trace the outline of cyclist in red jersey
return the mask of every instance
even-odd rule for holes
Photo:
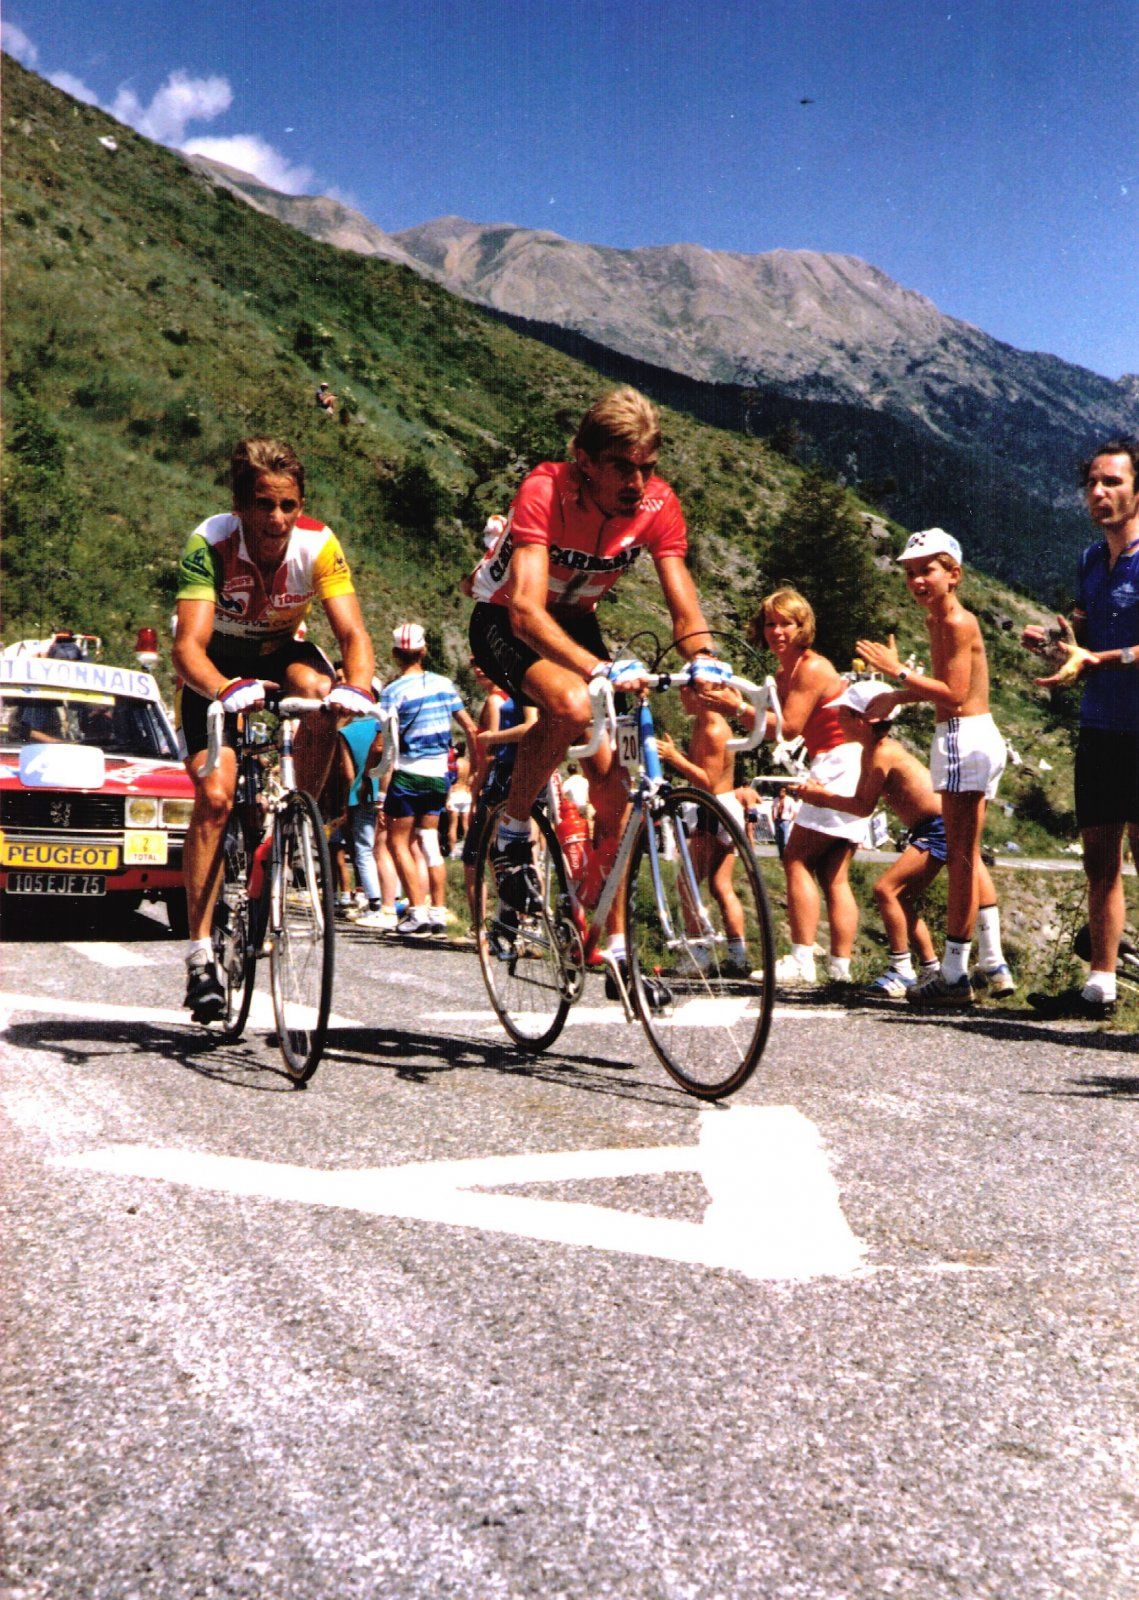
[[[540,464],[523,481],[502,531],[471,577],[475,606],[469,631],[473,656],[483,671],[520,701],[537,706],[539,718],[519,746],[511,788],[493,856],[503,901],[522,911],[532,910],[540,892],[531,859],[529,812],[556,767],[590,724],[589,681],[604,674],[616,688],[636,692],[648,686],[648,670],[634,658],[612,659],[595,616],[598,601],[646,549],[653,560],[681,655],[697,664],[698,682],[721,685],[731,672],[717,660],[686,560],[686,527],[676,494],[655,472],[661,440],[660,421],[654,405],[627,386],[604,395],[586,412],[573,441],[573,462]],[[628,799],[608,742],[585,764],[596,818],[596,843],[603,852],[614,847]],[[610,924],[612,951],[621,956],[620,910]]]

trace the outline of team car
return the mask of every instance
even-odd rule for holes
[[[81,659],[56,659],[12,646],[0,656],[0,890],[10,910],[16,901],[44,905],[55,899],[129,912],[145,898],[164,901],[172,930],[184,935],[186,917],[182,870],[183,844],[193,802],[193,786],[181,762],[178,741],[155,680],[148,672]]]

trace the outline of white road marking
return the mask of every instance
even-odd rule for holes
[[[144,1145],[119,1145],[56,1159],[62,1168],[175,1183],[234,1195],[343,1208],[372,1214],[503,1233],[533,1240],[731,1270],[754,1279],[802,1281],[821,1276],[849,1277],[865,1271],[865,1248],[847,1225],[819,1129],[793,1107],[741,1107],[700,1114],[700,1142],[695,1146],[540,1153],[343,1171],[331,1171]],[[609,1206],[484,1192],[487,1188],[677,1173],[699,1173],[711,1199],[702,1224],[614,1210]]]
[[[111,968],[122,968],[151,966],[155,963],[144,953],[135,948],[111,942],[85,941],[84,942],[64,943],[63,947],[72,951],[97,964]]]
[[[577,1005],[571,1007],[565,1026],[604,1026],[625,1025],[625,1014],[618,1003],[597,1006]],[[699,1013],[694,1008],[703,1003],[714,1007],[722,1002],[690,1002],[672,1018],[661,1020],[686,1026],[732,1026],[741,1019],[735,1007],[726,1014]],[[450,1023],[473,1024],[501,1027],[496,1014],[490,1009],[463,1009],[425,1013],[421,1021],[443,1025]],[[772,1016],[777,1021],[829,1018],[851,1019],[851,1010],[837,1007],[786,1007],[774,1006]]]
[[[0,993],[0,1034],[10,1026],[15,1013],[26,1013],[66,1017],[95,1021],[154,1024],[160,1026],[181,1026],[197,1030],[199,1025],[191,1022],[187,1010],[68,999],[59,996]],[[253,1029],[268,1032],[275,1030],[271,996],[263,990],[256,990],[252,998],[249,1022]],[[369,1025],[333,1012],[329,1019],[329,1027],[339,1029],[363,1028]]]

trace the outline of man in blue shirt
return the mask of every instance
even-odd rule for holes
[[[439,820],[447,795],[447,768],[453,719],[464,730],[473,759],[477,759],[476,727],[449,678],[425,670],[426,636],[420,623],[406,623],[394,629],[392,655],[402,672],[381,691],[379,706],[385,728],[398,721],[398,753],[383,809],[388,820],[390,846],[408,901],[408,911],[395,928],[398,934],[418,936],[446,929],[446,870],[439,842]],[[427,864],[428,887],[426,896],[410,843],[414,829]]]
[[[1043,1015],[1106,1018],[1115,1010],[1116,968],[1125,915],[1122,875],[1122,841],[1127,828],[1134,857],[1139,839],[1139,439],[1115,438],[1102,445],[1083,467],[1083,486],[1089,513],[1103,537],[1085,549],[1079,560],[1077,598],[1070,627],[1060,618],[1065,662],[1052,677],[1036,680],[1049,687],[1084,679],[1075,770],[1076,813],[1083,843],[1084,869],[1088,880],[1091,969],[1085,987],[1058,995],[1029,995],[1029,1001]],[[1046,630],[1030,626],[1021,637],[1030,648],[1046,647]]]

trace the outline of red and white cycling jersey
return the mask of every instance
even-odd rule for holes
[[[668,484],[655,475],[648,481],[642,501],[635,514],[608,516],[582,493],[580,476],[568,463],[542,463],[525,478],[512,505],[505,529],[476,569],[471,583],[474,600],[506,605],[510,596],[513,549],[529,545],[545,545],[549,552],[548,607],[590,611],[646,548],[655,561],[667,556],[685,556],[687,549],[686,527],[678,499]]]

